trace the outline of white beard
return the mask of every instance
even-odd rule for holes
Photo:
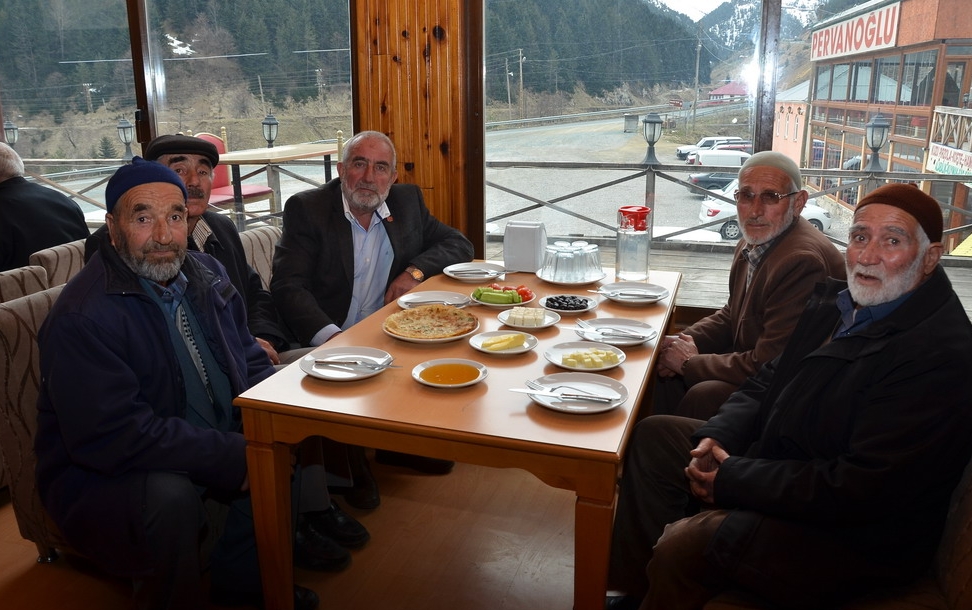
[[[868,267],[859,264],[852,267],[847,263],[848,287],[855,303],[860,306],[872,306],[893,301],[902,295],[911,290],[918,284],[922,274],[922,263],[924,256],[920,252],[911,265],[900,273],[891,276],[879,266]],[[857,271],[880,279],[880,286],[866,286],[859,283],[855,275]]]

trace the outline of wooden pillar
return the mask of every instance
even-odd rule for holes
[[[387,134],[397,146],[399,182],[419,184],[432,214],[444,222],[461,230],[473,243],[480,258],[485,250],[483,70],[484,0],[431,0],[419,3],[402,0],[350,0],[354,131],[375,130]]]

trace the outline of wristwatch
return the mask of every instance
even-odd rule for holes
[[[424,281],[425,277],[424,273],[416,267],[411,265],[404,270],[411,275],[416,281],[420,282]]]

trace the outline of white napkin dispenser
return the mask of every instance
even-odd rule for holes
[[[547,239],[544,223],[537,221],[510,221],[506,226],[504,236],[504,266],[507,271],[515,271],[535,273],[542,266]]]

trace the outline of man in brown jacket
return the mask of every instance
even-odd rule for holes
[[[739,170],[739,187],[735,195],[739,223],[743,236],[736,248],[729,278],[729,301],[722,309],[687,328],[679,334],[663,338],[652,414],[673,414],[707,420],[742,382],[782,352],[814,286],[829,277],[845,279],[845,270],[841,254],[826,237],[799,215],[808,199],[797,164],[781,153],[765,151],[751,156]]]

